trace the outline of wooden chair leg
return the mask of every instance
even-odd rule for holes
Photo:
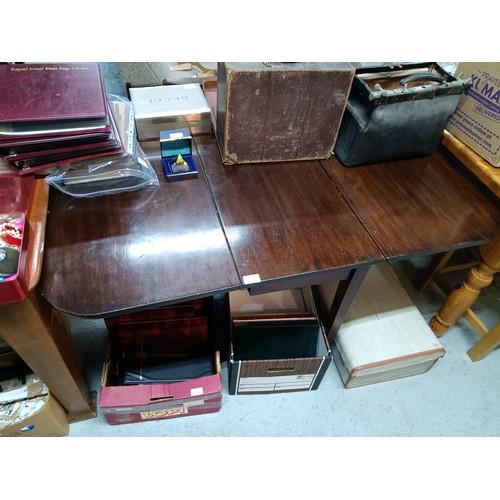
[[[491,284],[493,277],[493,273],[489,267],[482,263],[476,268],[471,269],[466,279],[459,288],[455,289],[449,294],[444,303],[430,321],[431,328],[438,337],[447,331],[449,327],[453,325],[458,317],[462,316],[467,309],[477,300],[481,289]]]
[[[455,323],[456,319],[464,313],[476,300],[480,293],[481,289],[492,283],[494,274],[500,270],[500,234],[495,239],[487,243],[480,247],[479,251],[481,258],[479,265],[471,269],[466,279],[459,288],[455,289],[450,293],[437,313],[430,321],[431,328],[437,336],[442,334],[447,331],[449,327]]]
[[[500,345],[500,323],[497,323],[494,327],[473,346],[467,353],[472,361],[477,361],[481,359],[494,349]]]
[[[433,282],[434,278],[446,265],[455,252],[453,251],[448,251],[437,254],[433,257],[432,261],[428,267],[426,274],[418,286],[418,290],[421,292],[425,292]]]

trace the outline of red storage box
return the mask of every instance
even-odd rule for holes
[[[177,345],[182,344],[186,346],[206,345],[208,338],[208,302],[204,299],[198,299],[178,304],[125,314],[104,319],[112,341],[124,346],[135,344],[164,345]]]
[[[108,358],[104,365],[99,401],[99,405],[108,423],[112,425],[195,415],[220,411],[222,401],[222,385],[219,353],[215,347],[212,319],[212,300],[200,299],[180,304],[122,315],[105,320],[110,337],[110,350]]]
[[[105,363],[103,372],[102,383],[99,399],[99,406],[107,422],[111,425],[133,423],[218,412],[222,405],[222,383],[220,370],[219,353],[215,352],[215,373],[207,376],[170,384],[151,384],[112,386],[108,385],[110,377],[114,367],[114,360],[110,359]]]

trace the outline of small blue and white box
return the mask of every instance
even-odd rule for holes
[[[162,159],[164,170],[168,180],[176,180],[198,176],[198,171],[192,155],[192,138],[188,129],[184,128],[182,129],[168,130],[160,131],[160,146]]]

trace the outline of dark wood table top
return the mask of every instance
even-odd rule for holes
[[[318,161],[310,161],[252,164],[226,166],[222,164],[219,150],[213,136],[197,136],[195,140],[242,283],[257,292],[316,284],[326,280],[345,279],[341,276],[352,268],[383,261],[382,254],[334,185]]]
[[[158,174],[161,186],[142,188],[136,191],[91,198],[72,198],[51,187],[45,244],[45,254],[40,287],[41,292],[56,309],[75,315],[100,317],[209,295],[238,288],[240,281],[203,171],[194,179],[172,182],[167,182],[161,166],[159,143],[144,143],[143,146]]]
[[[472,178],[451,155],[439,150],[429,156],[355,167],[344,167],[334,158],[320,161],[330,176],[383,252],[388,261],[422,254],[430,254],[484,243],[500,232],[500,205],[498,199],[478,181]]]
[[[439,151],[427,157],[352,168],[343,167],[336,159],[313,161],[224,166],[213,135],[195,136],[195,158],[201,168],[198,178],[170,183],[166,181],[160,164],[158,143],[149,143],[148,153],[160,179],[160,187],[94,198],[72,198],[51,187],[46,233],[44,262],[39,289],[56,309],[75,315],[99,317],[152,307],[246,287],[257,293],[346,279],[351,270],[379,262],[480,244],[494,237],[500,230],[500,207],[497,199]]]

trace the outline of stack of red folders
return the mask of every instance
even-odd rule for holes
[[[99,64],[95,63],[74,63],[54,64],[0,64],[0,156],[16,171],[21,175],[28,174],[73,161],[120,153],[124,150],[112,112],[107,99]]]

